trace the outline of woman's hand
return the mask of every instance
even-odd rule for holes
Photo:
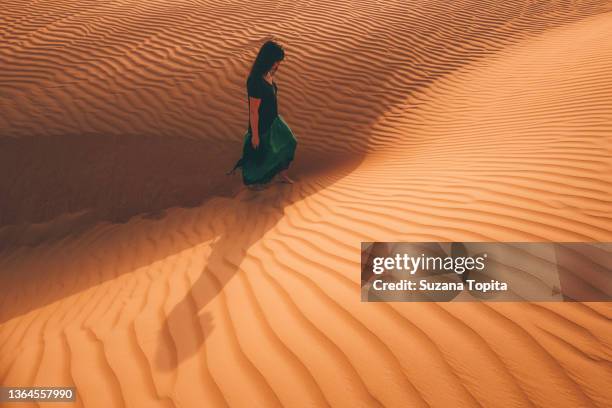
[[[258,146],[260,141],[258,135],[253,135],[251,142],[254,149],[257,149]]]

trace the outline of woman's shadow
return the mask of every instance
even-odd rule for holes
[[[262,191],[243,190],[234,199],[226,199],[219,214],[213,221],[214,238],[204,268],[179,302],[172,307],[162,325],[161,340],[157,341],[156,358],[156,366],[163,370],[173,370],[183,361],[196,354],[206,339],[215,328],[214,320],[210,311],[206,310],[212,300],[219,296],[228,283],[238,273],[250,247],[257,242],[271,229],[277,224],[284,215],[284,207],[293,203],[298,195],[295,190],[295,185],[275,183]]]

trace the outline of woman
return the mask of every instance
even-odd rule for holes
[[[281,182],[294,183],[287,173],[287,170],[294,157],[297,141],[287,124],[278,113],[277,98],[277,86],[274,80],[274,76],[280,64],[284,58],[284,49],[274,41],[267,41],[261,47],[253,64],[246,82],[249,108],[249,118],[248,129],[244,137],[242,156],[228,174],[233,174],[238,167],[242,168],[243,183],[251,188],[260,189],[276,176]]]

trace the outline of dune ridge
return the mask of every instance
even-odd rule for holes
[[[359,279],[360,241],[612,241],[612,4],[608,2],[399,2],[301,3],[188,1],[77,2],[67,1],[6,2],[0,15],[0,188],[11,200],[0,200],[0,287],[7,288],[0,296],[0,383],[11,385],[76,385],[78,402],[52,406],[91,407],[308,406],[510,406],[607,407],[612,399],[610,307],[607,303],[360,303]],[[278,75],[280,110],[298,137],[294,187],[278,184],[259,193],[240,189],[239,180],[222,175],[237,157],[246,121],[244,78],[256,48],[272,31],[287,44],[288,55]]]

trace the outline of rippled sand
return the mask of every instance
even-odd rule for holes
[[[95,1],[52,0],[29,2],[3,1],[0,18],[0,385],[76,385],[78,401],[53,407],[366,406],[501,406],[608,407],[612,400],[612,308],[606,303],[360,303],[360,241],[612,241],[612,2],[442,1],[337,2]],[[257,48],[272,33],[286,46],[287,58],[278,71],[279,109],[298,138],[298,152],[290,174],[298,181],[294,186],[277,184],[259,193],[243,189],[238,176],[224,176],[239,155],[247,120],[245,77]]]

